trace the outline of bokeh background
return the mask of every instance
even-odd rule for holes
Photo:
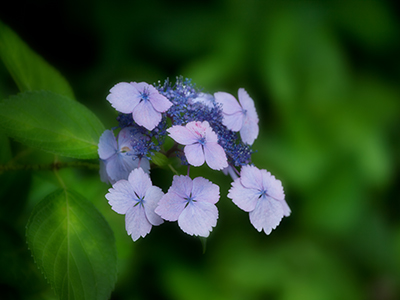
[[[191,1],[132,1],[114,0],[28,1],[12,2],[0,10],[0,19],[14,30],[38,53],[61,72],[71,84],[78,100],[93,110],[108,129],[116,125],[115,113],[105,98],[112,86],[119,81],[144,81],[153,83],[181,75],[190,78],[206,92],[226,91],[236,95],[238,87],[244,87],[254,99],[260,119],[260,134],[254,145],[253,161],[259,167],[272,172],[283,184],[292,215],[268,236],[255,230],[249,222],[247,214],[240,210],[226,197],[231,180],[220,173],[201,168],[194,170],[221,186],[221,198],[218,204],[220,218],[208,241],[205,254],[199,240],[182,233],[174,222],[153,228],[151,234],[135,243],[126,235],[123,217],[111,211],[104,197],[108,186],[100,182],[97,172],[77,170],[62,170],[66,182],[94,203],[106,217],[116,236],[119,259],[119,278],[111,299],[206,299],[210,300],[307,299],[400,299],[400,139],[400,69],[399,8],[394,1],[363,0],[331,1],[259,1],[255,0]],[[26,172],[18,175],[18,188],[2,197],[2,224],[8,224],[1,231],[1,293],[10,299],[53,299],[54,295],[35,266],[24,241],[24,225],[34,204],[57,187],[47,175]],[[17,87],[0,64],[0,95],[2,99],[17,92]],[[166,191],[172,180],[172,173],[154,170],[152,181]],[[15,227],[3,221],[15,217]],[[18,145],[12,144],[18,154]],[[12,214],[4,213],[11,208]]]

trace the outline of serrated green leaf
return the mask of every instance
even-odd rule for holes
[[[84,106],[78,102],[72,100],[65,96],[48,91],[36,91],[32,92],[25,92],[11,97],[0,104],[0,126],[7,135],[28,146],[64,156],[85,159],[98,158],[97,147],[100,136],[104,130],[104,126],[94,114]]]
[[[15,32],[1,22],[0,23],[0,56],[9,72],[13,78],[21,92],[36,90],[49,90],[69,97],[74,100],[74,94],[69,84],[61,74],[41,57],[29,48],[18,36]]]
[[[60,299],[108,299],[116,281],[117,256],[114,235],[105,219],[98,211],[93,204],[77,193],[69,190],[59,189],[48,196],[35,207],[28,222],[26,233],[28,245],[36,262]]]
[[[10,159],[11,159],[12,155],[11,149],[8,137],[2,133],[0,131],[0,163],[3,164],[7,163]]]

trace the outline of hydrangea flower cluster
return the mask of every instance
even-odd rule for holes
[[[98,148],[100,160],[100,173],[102,181],[112,184],[106,197],[113,210],[125,216],[126,230],[134,241],[147,235],[153,226],[159,225],[166,221],[177,222],[182,231],[190,235],[208,237],[218,220],[218,211],[216,204],[221,196],[219,186],[202,177],[190,178],[190,166],[198,167],[205,164],[212,169],[231,175],[233,181],[227,197],[241,209],[249,213],[250,221],[255,228],[268,234],[279,225],[282,218],[290,215],[290,209],[286,202],[281,182],[268,172],[257,168],[251,163],[252,145],[259,133],[258,117],[253,100],[242,87],[238,92],[238,100],[232,95],[225,92],[218,92],[212,95],[201,92],[190,80],[179,77],[173,85],[169,80],[153,85],[142,82],[119,83],[111,88],[107,100],[119,113],[117,120],[119,125],[111,130],[106,130],[100,138]],[[152,183],[150,176],[150,168],[168,166],[175,174],[170,187],[166,193]],[[187,175],[177,173],[171,162],[171,157],[179,157],[181,165],[187,166]],[[168,137],[174,141],[168,146],[165,142]]]

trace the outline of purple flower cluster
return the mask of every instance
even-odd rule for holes
[[[164,220],[173,222],[177,221],[180,228],[189,235],[208,237],[218,218],[218,210],[216,205],[220,197],[219,186],[202,177],[191,178],[189,174],[190,166],[198,167],[206,163],[212,170],[222,170],[224,174],[230,174],[234,180],[227,196],[240,208],[249,213],[251,224],[259,231],[263,230],[268,235],[278,225],[283,217],[290,215],[290,210],[286,202],[281,182],[265,170],[261,170],[251,164],[252,145],[259,134],[258,117],[253,100],[242,87],[238,92],[238,101],[233,95],[223,92],[218,92],[213,95],[200,92],[188,79],[178,78],[174,85],[167,79],[163,84],[153,85],[142,82],[118,83],[111,89],[107,99],[119,113],[117,120],[120,125],[112,130],[106,130],[101,136],[98,148],[101,180],[113,184],[106,197],[114,211],[125,215],[126,229],[134,241],[148,234],[153,226],[161,225]],[[152,183],[149,173],[152,167],[168,167],[178,175],[173,176],[172,184],[166,193]],[[180,158],[181,164],[187,166],[187,175],[179,175],[173,166],[173,157]],[[165,143],[168,136],[172,143]]]

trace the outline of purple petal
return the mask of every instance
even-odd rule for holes
[[[223,169],[222,172],[226,175],[230,174],[229,175],[231,176],[232,180],[234,180],[238,178],[238,176],[234,169],[235,168],[231,166],[227,166],[229,167]]]
[[[117,152],[117,142],[115,137],[112,131],[110,130],[105,130],[101,136],[99,140],[98,148],[98,152],[99,156],[102,160],[106,160]]]
[[[241,183],[242,183],[244,187],[254,189],[261,191],[263,188],[263,178],[261,170],[254,166],[246,165],[242,167],[240,174]]]
[[[153,106],[156,111],[161,112],[159,113],[166,112],[172,105],[172,104],[166,97],[162,95],[153,87],[152,87],[154,91],[151,92],[149,96],[149,100]]]
[[[205,158],[203,147],[201,144],[198,143],[194,144],[185,146],[184,151],[185,155],[187,159],[188,163],[194,166],[200,166],[204,164]]]
[[[216,225],[218,217],[218,211],[215,205],[208,202],[190,202],[179,217],[178,220],[178,224],[182,230],[186,233],[190,235],[195,235],[204,237],[208,237],[210,232]]]
[[[145,237],[151,230],[152,226],[149,222],[145,214],[145,210],[141,204],[135,206],[130,208],[126,214],[125,219],[125,224],[127,232],[132,238],[135,242],[140,236]]]
[[[167,132],[171,135],[169,136],[176,141],[178,143],[184,145],[188,145],[193,144],[198,142],[198,136],[197,136],[191,131],[187,128],[183,126],[177,125],[167,128]]]
[[[284,200],[285,197],[281,181],[276,179],[275,176],[271,175],[271,173],[266,171],[267,170],[261,170],[263,178],[263,190],[266,190],[268,195],[269,196],[277,200]]]
[[[150,164],[149,160],[145,157],[141,157],[143,158],[136,158],[135,161],[137,161],[138,166],[136,167],[141,168],[145,171],[143,172],[145,172],[149,174],[150,172]]]
[[[102,182],[109,183],[113,184],[115,182],[111,182],[110,178],[108,176],[106,169],[106,161],[100,159],[99,162],[100,171],[99,169],[100,177],[100,178]]]
[[[202,177],[196,177],[193,181],[192,197],[197,201],[200,202],[198,201],[208,202],[214,204],[218,202],[219,198],[219,186]]]
[[[245,111],[249,114],[254,121],[258,122],[258,118],[255,107],[253,99],[251,98],[245,90],[244,88],[240,88],[238,91],[238,96],[240,104]]]
[[[135,122],[139,125],[144,127],[149,130],[152,130],[160,123],[161,119],[161,113],[157,112],[152,105],[150,101],[141,101],[134,109],[132,113],[133,118]]]
[[[176,221],[183,210],[187,202],[188,201],[184,199],[189,197],[192,191],[193,183],[190,177],[181,175],[181,176],[175,175],[171,186],[166,194],[161,198],[155,211],[159,215],[164,219],[170,221]]]
[[[132,139],[133,141],[131,130],[134,128],[132,127],[126,127],[122,129],[121,130],[118,134],[118,149],[121,151],[130,151],[132,148]]]
[[[263,197],[258,201],[254,210],[250,212],[249,217],[250,217],[250,221],[253,225],[259,232],[263,229],[267,235],[271,233],[271,231],[277,227],[282,219],[284,214],[281,202],[268,197]]]
[[[181,176],[174,175],[172,184],[168,191],[168,192],[172,191],[182,198],[188,198],[192,192],[193,187],[193,183],[192,179],[188,176],[180,175]]]
[[[228,167],[227,158],[224,149],[217,143],[207,143],[204,147],[204,156],[208,166],[212,169],[216,170],[220,170],[224,168]]]
[[[110,89],[110,93],[106,98],[117,111],[124,113],[131,113],[136,106],[140,102],[140,98],[138,90],[131,84],[124,82],[122,82],[115,85],[114,87]]]
[[[123,179],[127,179],[129,175],[129,174],[133,169],[137,168],[137,165],[138,161],[133,161],[132,156],[126,153],[118,153],[108,159],[106,163],[106,170],[108,175],[113,181],[117,181]]]
[[[130,82],[131,85],[135,87],[138,91],[138,94],[142,93],[148,88],[149,84],[145,82]]]
[[[147,188],[146,194],[144,198],[144,204],[146,216],[149,222],[153,225],[159,225],[163,223],[163,221],[161,217],[155,213],[155,210],[159,201],[163,196],[164,194],[160,188],[155,186],[151,186],[148,190]]]
[[[230,115],[224,114],[223,117],[223,125],[225,125],[228,129],[233,131],[236,132],[240,130],[243,126],[243,118],[244,120],[243,112],[241,111]]]
[[[111,206],[113,210],[120,214],[124,214],[132,207],[137,203],[131,198],[134,193],[132,187],[127,180],[121,180],[116,182],[113,186],[105,196]]]
[[[197,121],[193,121],[186,124],[186,128],[191,132],[196,139],[196,141],[197,141],[202,138],[207,138],[206,135],[207,132],[209,132],[210,127],[208,122],[207,121],[201,122]]]
[[[218,92],[214,94],[215,100],[218,103],[222,104],[222,109],[224,114],[226,114],[231,115],[242,111],[242,109],[240,105],[234,96],[228,93],[224,92]]]
[[[203,121],[205,122],[202,122],[202,125],[205,130],[204,135],[206,143],[217,143],[218,141],[218,137],[217,135],[210,126],[208,122],[207,121]]]
[[[241,181],[239,177],[232,182],[232,186],[227,196],[228,198],[232,199],[233,203],[235,204],[241,209],[247,212],[254,210],[257,204],[258,198],[259,200],[260,195],[259,191],[255,189],[251,189],[244,187],[241,183]]]
[[[199,93],[197,97],[192,99],[191,98],[191,103],[197,103],[197,102],[201,103],[207,107],[210,108],[214,108],[214,99],[213,95],[204,93]]]
[[[147,190],[152,186],[152,183],[150,178],[148,174],[144,172],[142,168],[137,168],[132,171],[131,171],[129,175],[128,180],[137,196],[142,199],[143,199],[146,194]]]
[[[252,145],[255,139],[257,138],[259,131],[258,123],[259,121],[258,117],[253,100],[243,88],[239,88],[238,95],[239,101],[242,107],[245,112],[245,116],[243,122],[243,126],[240,132],[242,140],[245,143]]]
[[[247,115],[244,119],[243,125],[241,129],[240,130],[240,135],[243,142],[247,144],[252,145],[257,137],[259,133],[259,129],[258,124],[251,119]]]
[[[156,209],[155,208],[155,213],[165,220],[172,221],[177,221],[180,215],[184,209],[187,202],[186,200],[182,198],[174,192],[172,191],[168,191],[160,200]]]
[[[281,200],[282,207],[284,216],[286,216],[286,217],[290,215],[291,211],[288,205],[285,200]]]

